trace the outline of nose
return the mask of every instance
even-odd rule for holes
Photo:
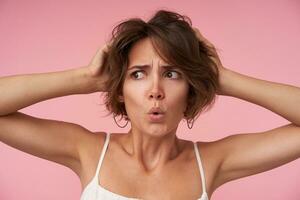
[[[161,92],[151,92],[149,96],[150,99],[154,99],[152,98],[159,100],[163,99],[164,96],[163,95]]]
[[[160,82],[157,77],[156,79],[155,77],[155,80],[153,80],[152,85],[152,87],[149,93],[149,99],[161,100],[162,99],[165,97],[163,90],[161,87]]]

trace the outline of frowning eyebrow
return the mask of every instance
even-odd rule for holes
[[[140,69],[145,69],[146,68],[147,69],[152,67],[149,65],[132,65],[134,66],[130,66],[128,69],[130,70],[135,68]],[[178,67],[171,65],[161,65],[160,67],[167,69],[178,69]]]

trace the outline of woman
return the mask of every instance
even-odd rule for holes
[[[300,157],[300,111],[297,105],[300,101],[300,89],[296,87],[257,79],[240,74],[223,66],[213,45],[203,37],[197,28],[193,28],[188,18],[172,12],[160,10],[147,23],[137,18],[120,23],[114,30],[110,42],[99,50],[88,66],[61,72],[4,77],[0,78],[0,90],[3,95],[0,101],[0,137],[1,141],[20,150],[45,159],[59,163],[70,168],[79,176],[83,189],[81,200],[114,199],[192,199],[207,200],[217,188],[229,181],[266,171],[296,159]],[[213,142],[190,142],[176,137],[176,131],[180,120],[185,119],[188,127],[192,128],[195,119],[214,102],[216,95],[225,95],[239,98],[264,107],[280,115],[292,123],[265,132],[233,135]],[[105,105],[115,119],[118,115],[126,119],[126,124],[121,126],[116,119],[117,126],[124,127],[130,121],[131,128],[128,134],[112,134],[103,132],[93,133],[79,125],[65,122],[35,118],[22,113],[17,110],[47,99],[74,94],[85,94],[100,91],[105,93]]]

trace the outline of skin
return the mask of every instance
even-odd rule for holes
[[[140,47],[147,48],[147,52],[143,51],[131,52],[130,66],[138,64],[151,64],[140,80],[125,79],[123,97],[133,127],[128,134],[113,134],[101,171],[100,184],[106,188],[119,194],[130,197],[138,196],[144,199],[197,199],[202,192],[199,172],[191,142],[179,140],[175,137],[176,129],[186,107],[185,102],[187,87],[186,81],[166,78],[165,73],[160,67],[165,64],[155,53],[148,40],[136,44],[136,50]],[[102,66],[103,54],[110,45],[104,45],[95,55],[88,66],[65,71],[37,74],[19,75],[0,78],[0,90],[3,95],[0,100],[0,141],[4,143],[29,154],[67,166],[77,174],[84,188],[95,174],[97,164],[105,139],[105,132],[94,133],[77,124],[33,117],[18,111],[23,108],[48,99],[75,94],[83,94],[101,91],[105,91],[103,84],[108,75],[99,73]],[[241,74],[224,67],[215,51],[213,57],[218,66],[220,73],[220,90],[217,94],[234,97],[263,107],[285,118],[289,123],[269,130],[255,133],[233,134],[215,141],[205,142],[196,142],[201,151],[201,156],[204,167],[208,196],[210,197],[216,189],[227,182],[273,169],[300,157],[300,87],[258,79]],[[153,106],[162,106],[167,112],[165,120],[162,124],[151,124],[147,120],[144,113]],[[215,49],[213,45],[205,38],[201,34],[198,29],[193,28],[198,39]],[[173,115],[168,115],[171,108]]]
[[[291,123],[262,132],[252,133],[234,134],[219,140],[205,143],[201,142],[196,143],[201,150],[202,157],[206,178],[206,185],[209,198],[216,189],[227,182],[269,170],[285,164],[294,160],[300,157],[300,110],[298,105],[300,101],[300,89],[294,86],[267,81],[244,75],[224,67],[221,62],[215,48],[200,32],[197,28],[193,28],[198,39],[215,50],[212,58],[217,65],[220,73],[219,81],[221,86],[217,94],[222,95],[235,97],[263,107],[287,119]],[[186,185],[196,179],[199,180],[200,176],[193,176],[181,173],[181,177],[177,184],[184,183],[181,187],[190,188],[201,188],[201,183],[195,183],[189,187]],[[186,199],[193,199],[198,198],[202,191],[197,191],[193,192],[189,191],[186,195]],[[183,171],[178,167],[182,160],[178,159],[178,162],[167,170],[173,169],[176,175],[178,171]],[[188,162],[189,164],[185,171],[192,171],[198,166],[190,164],[193,162]],[[138,191],[142,191],[141,196],[146,196],[147,191],[140,187]],[[110,186],[118,191],[123,190],[116,188],[117,181]],[[148,186],[152,188],[158,184],[153,182]],[[159,185],[164,192],[169,190],[163,187],[163,185]],[[193,198],[187,198],[190,193],[194,194]],[[190,177],[187,181],[183,181],[183,177]],[[178,194],[169,199],[176,199]],[[89,66],[94,69],[98,66]],[[110,174],[107,169],[104,173]],[[153,196],[148,199],[156,199]],[[135,181],[132,181],[133,186]],[[163,173],[159,175],[162,177]]]
[[[120,134],[114,133],[111,137],[109,148],[113,153],[109,151],[110,156],[106,157],[106,163],[102,166],[99,179],[99,184],[106,188],[115,188],[109,190],[127,197],[141,196],[145,199],[195,199],[200,197],[201,191],[200,175],[196,161],[192,142],[180,139],[176,137],[176,131],[179,123],[182,119],[187,106],[186,102],[188,91],[188,82],[183,78],[182,73],[178,68],[168,68],[166,62],[159,57],[152,45],[150,40],[147,38],[137,42],[132,48],[129,54],[129,63],[123,87],[122,95],[119,99],[125,103],[126,110],[131,123],[131,130],[126,134]],[[85,161],[86,170],[83,174],[82,182],[83,188],[89,183],[90,178],[94,176],[95,169],[90,166],[97,166],[97,158],[101,149],[97,149],[93,153],[93,159]],[[149,121],[147,113],[151,107],[161,107],[165,112],[164,122],[156,123]],[[93,141],[104,141],[105,137],[101,132],[98,139]],[[184,187],[194,188],[191,190],[175,190],[171,188],[186,188]],[[141,69],[136,65],[148,65]],[[121,172],[126,168],[126,173]],[[118,185],[121,183],[127,183],[120,186]],[[95,146],[100,147],[99,142]],[[178,171],[183,171],[179,175]],[[194,170],[185,170],[189,168]],[[109,159],[113,157],[116,159]]]
[[[178,145],[180,141],[176,136],[176,131],[179,123],[182,119],[186,108],[186,102],[188,91],[188,82],[183,78],[179,69],[166,69],[162,66],[168,65],[158,55],[153,47],[149,38],[147,38],[136,43],[133,47],[129,54],[129,66],[124,83],[122,99],[125,103],[126,110],[131,123],[131,129],[127,135],[127,142],[132,144],[131,155],[136,158],[138,162],[144,169],[150,173],[151,171],[158,170],[170,160],[174,159],[180,153]],[[151,122],[147,113],[153,107],[161,107],[165,112],[164,121],[157,123]],[[133,67],[137,65],[149,65],[142,69]]]

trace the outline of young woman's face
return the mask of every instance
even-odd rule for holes
[[[180,121],[183,117],[186,106],[188,91],[188,84],[182,73],[181,74],[180,69],[169,65],[160,58],[153,47],[149,38],[144,39],[139,41],[134,45],[129,53],[129,61],[128,68],[124,82],[123,89],[123,97],[121,97],[124,101],[127,114],[131,122],[132,128],[136,128],[151,135],[160,135],[169,133],[171,131],[175,131]],[[158,112],[164,112],[161,114],[156,114],[150,113],[152,108],[159,108]]]

